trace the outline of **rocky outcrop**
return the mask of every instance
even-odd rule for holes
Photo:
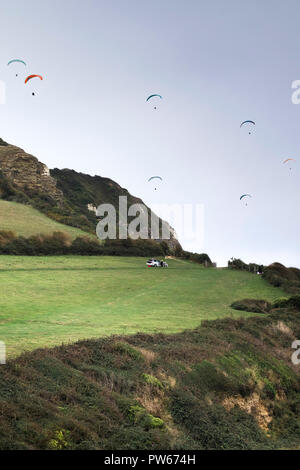
[[[37,158],[27,153],[23,150],[15,146],[9,145],[0,146],[0,170],[4,176],[10,180],[14,186],[23,190],[35,191],[46,194],[56,201],[61,203],[63,199],[63,192],[57,188],[55,179],[51,177],[50,172],[47,166],[39,161]]]

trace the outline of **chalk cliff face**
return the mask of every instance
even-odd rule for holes
[[[60,203],[63,201],[63,192],[57,188],[55,179],[50,176],[50,172],[47,166],[39,161],[36,157],[28,154],[23,150],[15,146],[9,145],[0,145],[0,170],[5,177],[12,182],[15,187],[25,190],[37,191],[41,193],[45,193],[54,200]]]
[[[95,233],[98,221],[96,209],[100,203],[111,204],[116,208],[119,201],[119,196],[126,196],[128,200],[128,206],[135,204],[143,204],[142,200],[132,195],[125,189],[111,179],[83,174],[67,169],[61,170],[57,169],[51,170],[37,159],[20,148],[6,143],[0,137],[0,197],[7,200],[30,204],[50,217],[64,224],[80,228],[88,232]],[[172,251],[181,248],[174,230],[170,229],[170,239],[165,240],[161,239],[155,241],[160,242],[165,241]],[[147,210],[150,214],[150,209],[145,206]]]

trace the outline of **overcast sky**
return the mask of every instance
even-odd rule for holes
[[[109,177],[149,204],[203,204],[205,209],[204,226],[204,241],[181,238],[184,249],[207,253],[222,266],[233,256],[267,264],[276,261],[300,267],[299,239],[300,105],[291,104],[292,82],[300,78],[300,2],[296,0],[154,0],[150,2],[145,0],[2,0],[0,8],[0,80],[6,81],[7,95],[6,105],[0,105],[0,137],[32,153],[51,168],[71,168],[82,172]],[[26,87],[23,82],[24,66],[6,66],[11,58],[22,58],[28,63],[26,72],[44,75],[44,81],[34,80]],[[153,92],[163,96],[157,110],[145,100]],[[161,175],[164,180],[157,192],[147,181],[152,175]],[[250,136],[246,129],[240,129],[240,123],[248,119],[256,121],[256,127]],[[247,206],[238,199],[246,192],[253,196]],[[290,156],[297,160],[292,169],[281,162]]]

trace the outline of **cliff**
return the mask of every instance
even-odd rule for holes
[[[52,199],[61,204],[63,201],[63,192],[57,188],[55,179],[50,176],[50,172],[47,166],[39,161],[36,157],[26,153],[24,150],[12,145],[4,145],[0,143],[0,170],[5,177],[17,188],[26,191],[35,191],[48,194]]]
[[[125,189],[111,179],[83,174],[69,169],[59,169],[49,170],[47,166],[34,157],[18,147],[8,144],[0,138],[0,199],[18,202],[31,205],[51,218],[63,224],[79,228],[87,232],[94,233],[98,222],[95,209],[102,203],[111,204],[118,210],[119,196],[127,196],[128,206],[139,203],[143,204],[142,200],[132,195]],[[157,242],[165,241],[172,252],[181,247],[172,228],[171,231],[171,238],[167,240],[157,240]],[[146,206],[149,213],[151,209]]]

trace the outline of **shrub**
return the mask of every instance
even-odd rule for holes
[[[290,294],[300,294],[300,270],[296,268],[287,268],[279,263],[274,263],[264,269],[264,274],[263,276],[265,280],[271,284],[276,287],[280,287]]]
[[[16,238],[16,234],[14,232],[10,231],[0,231],[0,245],[4,245],[9,242],[15,239]]]
[[[269,380],[265,378],[264,380],[264,384],[263,393],[266,397],[272,400],[274,400],[276,397],[276,390],[274,386]]]
[[[142,376],[147,384],[149,384],[157,388],[162,389],[164,388],[163,384],[155,377],[151,375],[145,374],[142,375]]]
[[[181,259],[188,260],[192,261],[196,263],[211,267],[213,264],[210,258],[207,254],[203,253],[201,254],[184,251],[182,249],[178,249],[175,253],[176,257]]]
[[[104,252],[103,248],[99,243],[97,240],[92,239],[87,236],[81,236],[83,237],[78,237],[73,241],[71,246],[70,249],[70,254],[89,255],[89,256],[96,255],[102,255]]]
[[[60,430],[55,432],[55,437],[49,441],[49,449],[54,450],[63,450],[68,448],[69,446],[68,439],[70,432],[65,430]]]
[[[248,271],[254,273],[258,273],[256,272],[263,273],[264,271],[264,267],[265,266],[254,263],[247,264],[245,263],[240,259],[232,258],[232,259],[228,261],[228,267],[232,269],[243,270]]]
[[[152,428],[163,428],[164,426],[164,421],[162,419],[155,417],[151,416],[153,415],[148,415],[149,423],[149,427]]]
[[[156,428],[160,428],[164,427],[164,423],[163,420],[157,417],[152,416],[152,415],[147,413],[147,412],[144,408],[139,405],[134,405],[129,408],[129,414],[130,420],[134,422],[135,424],[139,424],[140,425],[146,429]]]
[[[289,298],[281,298],[276,300],[273,305],[273,308],[294,308],[298,310],[300,310],[300,295],[296,295]]]
[[[233,302],[230,307],[236,310],[249,312],[258,313],[267,313],[271,310],[272,306],[270,303],[264,300],[247,299],[243,299],[243,300]]]

